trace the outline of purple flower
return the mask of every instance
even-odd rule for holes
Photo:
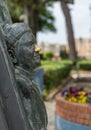
[[[65,89],[61,94],[61,96],[65,96],[65,94],[69,91]]]

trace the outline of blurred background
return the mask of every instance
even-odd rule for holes
[[[54,130],[55,128],[55,123],[54,119],[55,111],[55,102],[53,97],[60,88],[59,86],[62,86],[62,83],[66,80],[71,76],[76,75],[76,77],[80,77],[78,76],[82,74],[83,76],[86,74],[90,74],[91,72],[91,0],[38,0],[7,0],[9,9],[13,20],[13,22],[24,22],[28,24],[32,30],[34,35],[36,39],[36,43],[41,49],[40,55],[41,59],[41,67],[37,68],[34,75],[34,79],[39,83],[39,87],[45,101],[45,102],[47,109],[49,120],[48,130]]]

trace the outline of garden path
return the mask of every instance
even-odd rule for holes
[[[49,101],[45,102],[46,107],[48,116],[48,130],[55,130],[55,101],[53,100],[51,101]]]

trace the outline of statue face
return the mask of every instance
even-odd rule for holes
[[[40,62],[40,58],[38,52],[35,52],[35,39],[32,33],[30,32],[26,32],[26,33],[22,35],[22,36],[19,40],[16,46],[16,53],[18,61],[18,62],[24,66],[24,65],[28,67],[29,68],[35,68]]]
[[[27,25],[24,23],[14,23],[16,24],[8,25],[8,24],[4,27],[5,35],[6,33],[6,38],[8,43],[8,47],[11,46],[9,47],[13,46],[15,50],[16,58],[19,64],[19,65],[26,66],[26,68],[33,68],[33,69],[39,64],[40,60],[38,52],[35,52],[35,42],[36,42],[31,30],[28,25]]]

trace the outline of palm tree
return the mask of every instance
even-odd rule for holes
[[[65,17],[66,26],[68,41],[70,53],[70,59],[75,62],[76,62],[77,58],[77,54],[75,44],[74,35],[72,23],[71,19],[70,10],[65,2],[62,1],[61,3],[61,7]],[[61,1],[62,0],[60,0],[60,1]]]

